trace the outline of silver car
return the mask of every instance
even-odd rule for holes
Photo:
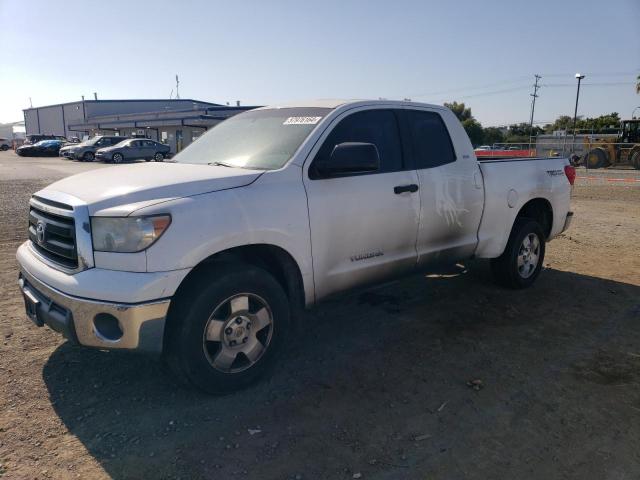
[[[98,149],[115,145],[129,138],[125,137],[119,136],[96,136],[88,140],[78,144],[67,145],[60,149],[60,156],[81,161],[93,161],[95,157],[95,154]]]
[[[96,159],[103,161],[115,163],[119,163],[141,159],[148,161],[153,160],[157,162],[163,161],[168,155],[170,151],[170,146],[148,139],[139,139],[134,138],[122,142],[114,146],[100,149],[96,152]]]

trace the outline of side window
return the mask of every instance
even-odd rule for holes
[[[454,162],[456,158],[451,139],[448,131],[439,113],[414,110],[408,110],[408,116],[416,168],[421,169],[430,168]]]
[[[342,120],[332,130],[314,159],[314,163],[321,159],[328,159],[336,145],[346,142],[362,142],[376,145],[380,158],[380,170],[376,174],[403,170],[403,161],[402,150],[397,120],[393,110],[368,110],[352,114]],[[313,164],[310,171],[314,179]]]

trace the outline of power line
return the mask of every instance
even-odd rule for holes
[[[502,85],[511,85],[515,83],[520,83],[528,77],[526,75],[521,77],[517,77],[513,79],[481,85],[470,85],[465,87],[461,87],[453,89],[444,90],[432,92],[415,94],[408,95],[408,97],[421,97],[439,95],[453,93],[461,91],[476,90],[481,90],[485,88],[490,88]]]
[[[469,85],[469,86],[431,92],[405,95],[407,97],[412,98],[429,97],[471,90],[471,91],[505,85],[510,85],[517,84],[528,78],[528,76],[519,76],[507,80],[481,85]],[[610,77],[632,75],[637,75],[640,68],[636,71],[616,72],[587,72],[586,75],[590,77]],[[470,94],[460,98],[472,98],[476,96],[491,95],[524,89],[529,87],[524,85],[502,90]],[[626,85],[631,83],[635,84],[635,82],[601,82],[599,83],[589,83],[584,85],[602,86],[609,85]],[[574,75],[573,73],[544,73],[540,76],[549,77],[570,77]],[[552,86],[569,86],[574,87],[573,83],[565,84],[548,84],[542,85],[543,87]]]
[[[611,86],[630,85],[634,85],[636,82],[593,82],[589,83],[585,83],[581,86]],[[541,86],[545,87],[575,87],[575,83],[553,83],[549,84],[545,84]]]

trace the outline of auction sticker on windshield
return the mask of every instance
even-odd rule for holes
[[[313,125],[317,124],[322,117],[316,116],[303,116],[299,117],[288,117],[283,123],[283,125]]]

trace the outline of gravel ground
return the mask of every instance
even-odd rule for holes
[[[420,275],[329,302],[304,315],[299,335],[274,375],[251,388],[225,397],[210,397],[178,387],[153,358],[73,347],[47,328],[38,329],[27,321],[16,284],[15,250],[25,238],[27,200],[32,193],[57,178],[95,166],[54,159],[25,160],[0,152],[0,477],[4,478],[387,479],[516,478],[637,479],[640,471],[640,235],[640,186],[604,185],[575,187],[573,205],[576,215],[572,229],[548,245],[545,269],[534,288],[514,293],[492,285],[486,262],[477,261],[438,275]]]

